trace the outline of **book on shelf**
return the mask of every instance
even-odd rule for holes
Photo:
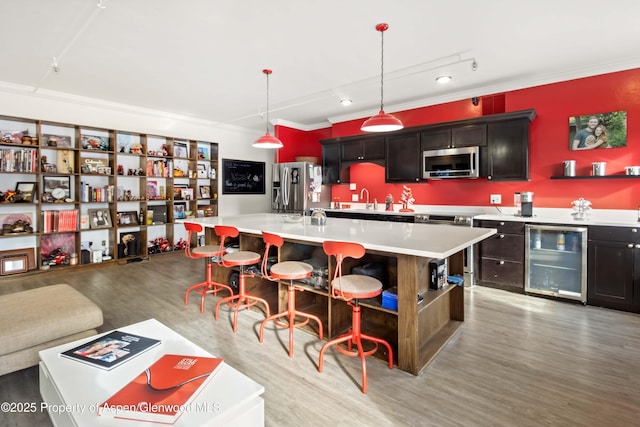
[[[206,411],[208,403],[200,405],[192,404],[194,400],[212,379],[222,366],[223,359],[214,357],[165,354],[160,358],[100,405],[98,411],[99,415],[116,418],[172,424],[186,411]]]
[[[101,336],[67,351],[60,353],[61,356],[75,360],[106,370],[110,370],[135,357],[160,344],[160,340],[155,339],[116,330],[105,335]]]

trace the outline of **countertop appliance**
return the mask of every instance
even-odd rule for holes
[[[322,185],[322,174],[321,167],[310,162],[291,162],[289,163],[273,164],[272,208],[272,212],[277,213],[288,213],[309,214],[312,209],[317,208],[328,208],[330,203],[330,187]]]
[[[457,212],[443,213],[440,212],[436,213],[421,213],[413,215],[415,223],[422,223],[439,224],[459,226],[469,227],[473,227],[473,217],[481,214],[467,213],[455,213]],[[474,245],[464,249],[463,263],[464,261],[464,285],[467,287],[472,287],[475,283],[474,252]]]
[[[479,147],[471,147],[465,147],[423,151],[423,179],[429,179],[460,178],[479,178]]]

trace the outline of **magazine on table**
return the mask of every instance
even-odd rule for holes
[[[185,411],[198,412],[208,411],[210,403],[192,404],[197,395],[206,387],[222,365],[223,359],[212,357],[169,354],[165,354],[109,398],[99,406],[98,412],[101,416],[134,420],[173,424]]]
[[[92,340],[74,348],[61,353],[61,356],[82,362],[106,370],[110,370],[160,344],[160,340],[155,339],[120,331],[114,331]]]

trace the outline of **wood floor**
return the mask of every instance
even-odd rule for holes
[[[368,395],[359,393],[360,369],[359,360],[328,352],[323,373],[316,372],[317,358],[321,344],[316,338],[296,330],[294,359],[290,359],[286,352],[287,330],[268,330],[263,344],[258,343],[257,332],[262,317],[256,312],[241,312],[238,333],[233,334],[226,311],[217,322],[213,318],[214,298],[208,299],[204,315],[199,312],[199,299],[194,297],[188,306],[183,305],[183,293],[187,285],[199,281],[203,274],[202,264],[178,253],[157,256],[148,261],[121,266],[78,271],[68,276],[52,273],[0,281],[0,294],[58,283],[68,283],[101,306],[105,320],[102,331],[151,318],[159,320],[265,386],[265,417],[267,426],[335,425],[340,426],[625,426],[638,425],[640,417],[640,316],[626,313],[478,287],[465,290],[466,318],[464,326],[419,377],[395,369],[390,371],[382,361],[369,360]],[[0,401],[19,402],[40,402],[37,367],[0,377]],[[0,426],[51,426],[46,413],[14,414],[0,413]]]

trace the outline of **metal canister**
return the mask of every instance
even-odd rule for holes
[[[574,160],[566,160],[563,162],[564,168],[564,176],[573,177],[576,175],[576,161]]]
[[[595,176],[605,176],[606,174],[606,162],[593,162],[592,165],[592,175]]]

